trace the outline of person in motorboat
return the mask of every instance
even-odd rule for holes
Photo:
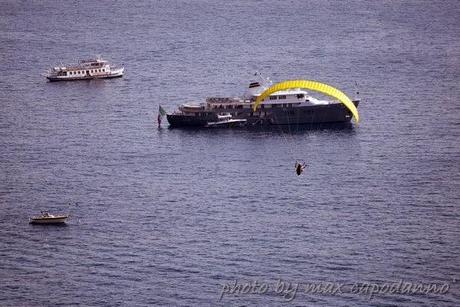
[[[296,162],[295,166],[296,172],[296,173],[299,177],[301,175],[304,170],[306,166],[306,163],[305,162],[301,163],[297,161]]]

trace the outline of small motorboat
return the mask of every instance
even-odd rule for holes
[[[217,121],[212,122],[208,122],[205,126],[207,128],[224,128],[239,127],[243,127],[246,123],[247,119],[233,119],[231,114],[229,113],[226,113],[222,114],[218,114],[217,117]]]
[[[41,212],[40,216],[31,217],[29,222],[32,224],[48,224],[46,225],[64,224],[69,215],[54,215],[50,214],[47,212]]]

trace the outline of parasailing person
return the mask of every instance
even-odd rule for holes
[[[305,162],[301,163],[297,161],[296,161],[295,165],[296,173],[299,177],[301,175],[305,168],[307,164]]]

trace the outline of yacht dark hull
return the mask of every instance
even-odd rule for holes
[[[226,112],[231,114],[233,119],[246,119],[246,126],[279,125],[299,125],[331,123],[343,123],[350,122],[352,115],[350,111],[341,103],[322,105],[315,105],[299,107],[279,107],[266,109],[262,108],[254,112],[250,109],[232,109],[234,110],[222,109],[204,110],[195,114],[168,114],[167,119],[171,127],[204,127],[210,122],[215,121],[217,114]],[[358,107],[359,101],[357,100],[352,102]]]

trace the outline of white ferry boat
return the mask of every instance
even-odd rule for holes
[[[122,77],[124,72],[124,67],[119,67],[112,65],[107,61],[99,57],[95,59],[82,60],[77,64],[65,65],[61,65],[50,69],[46,72],[45,76],[48,80],[53,81],[63,81],[86,80],[94,79],[113,78]]]

